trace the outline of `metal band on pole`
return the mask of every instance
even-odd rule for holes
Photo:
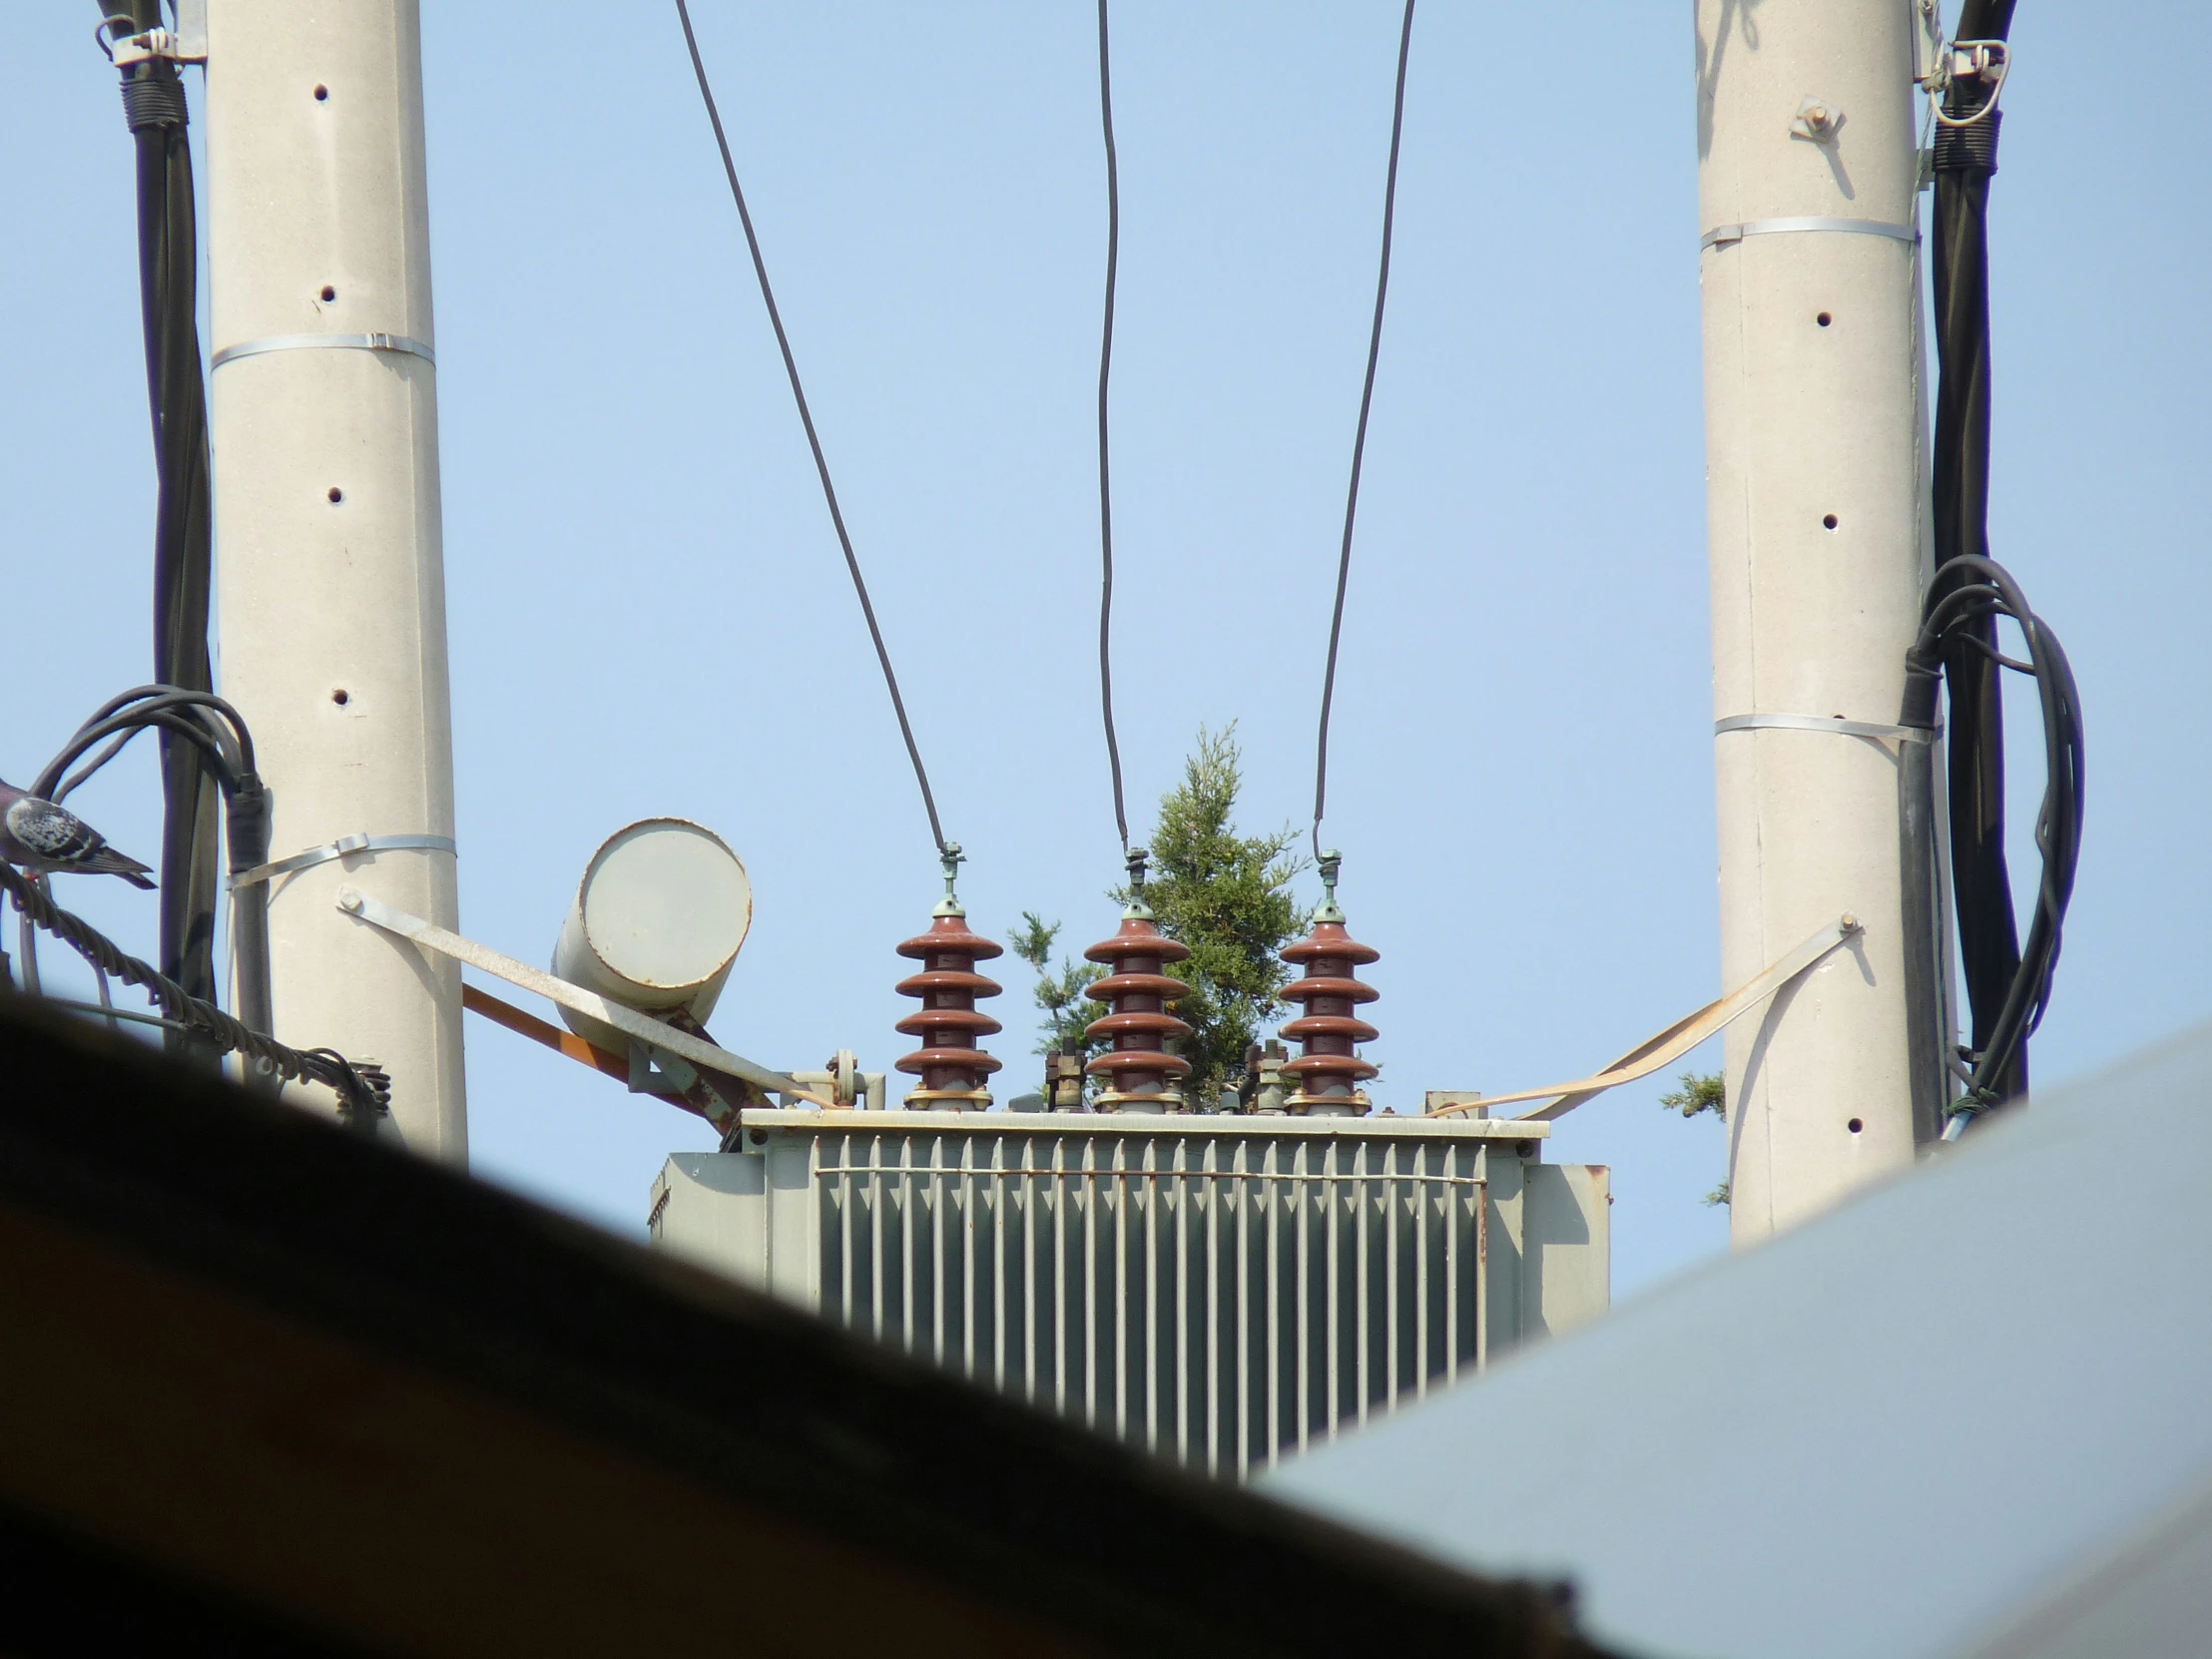
[[[1776,713],[1739,715],[1716,720],[1714,730],[1716,736],[1738,731],[1779,729],[1828,733],[1885,742],[1930,742],[1936,734],[1934,730],[1800,715]]]
[[[428,834],[403,834],[381,835],[355,834],[324,843],[292,855],[248,869],[230,877],[229,884],[232,890],[355,853],[400,850],[440,851],[457,855],[457,844],[451,837]]]
[[[211,358],[211,371],[235,359],[266,352],[304,349],[357,349],[415,355],[435,366],[434,350],[429,343],[408,336],[379,332],[353,334],[306,334],[267,337],[242,341],[216,351]]]
[[[1718,226],[1704,234],[1699,243],[1700,251],[1737,243],[1749,237],[1780,234],[1833,233],[1877,236],[1909,244],[1919,243],[1920,234],[1917,226],[1846,218],[1808,216],[1776,218],[1744,223]]]

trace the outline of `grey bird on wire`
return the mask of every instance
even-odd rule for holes
[[[150,866],[110,847],[103,836],[66,809],[0,781],[0,856],[35,875],[70,872],[119,875],[139,888],[153,890],[157,884],[149,878]]]

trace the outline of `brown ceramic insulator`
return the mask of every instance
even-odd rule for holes
[[[986,1079],[1001,1063],[976,1046],[978,1039],[1003,1029],[999,1022],[974,1007],[977,997],[998,995],[1002,986],[974,970],[976,961],[1002,955],[1001,945],[969,930],[962,915],[939,913],[926,933],[898,944],[898,954],[921,961],[923,969],[898,983],[897,993],[920,998],[922,1007],[897,1023],[898,1032],[922,1039],[922,1047],[896,1061],[898,1071],[920,1077],[919,1086],[906,1097],[910,1106],[988,1104]]]
[[[1101,1105],[1119,1105],[1131,1097],[1173,1095],[1172,1084],[1190,1071],[1190,1062],[1166,1051],[1167,1038],[1188,1035],[1192,1028],[1167,1010],[1168,1004],[1188,992],[1189,986],[1163,972],[1164,964],[1189,957],[1188,947],[1162,933],[1148,916],[1125,916],[1116,935],[1085,951],[1088,960],[1110,964],[1113,972],[1088,987],[1087,996],[1107,1004],[1110,1010],[1087,1026],[1088,1036],[1109,1041],[1109,1050],[1091,1059],[1085,1070],[1106,1080]]]
[[[1357,967],[1380,960],[1380,951],[1352,939],[1343,921],[1319,921],[1307,937],[1283,951],[1284,960],[1304,966],[1304,976],[1281,991],[1282,1000],[1304,1004],[1304,1013],[1281,1028],[1281,1036],[1300,1041],[1305,1052],[1282,1066],[1283,1074],[1295,1080],[1299,1099],[1353,1098],[1359,1082],[1377,1075],[1379,1068],[1357,1057],[1357,1044],[1377,1038],[1378,1028],[1354,1015],[1355,1006],[1376,1000],[1380,991],[1356,977]]]

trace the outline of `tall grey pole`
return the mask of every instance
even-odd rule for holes
[[[1763,1239],[1909,1162],[1931,1126],[1915,1108],[1916,1068],[1926,1081],[1930,988],[1926,972],[1908,973],[1929,917],[1907,891],[1900,815],[1901,743],[1892,736],[1928,565],[1920,371],[1916,38],[1928,14],[1915,0],[1836,0],[1788,6],[1697,0],[1697,115],[1723,983],[1741,983],[1818,925],[1850,910],[1866,930],[1727,1035],[1732,1234],[1739,1245]]]
[[[349,836],[381,843],[269,878],[270,979],[276,1031],[379,1063],[392,1077],[392,1117],[411,1148],[459,1163],[467,1157],[458,970],[339,912],[333,894],[343,882],[451,928],[458,920],[419,24],[415,0],[209,0],[207,91],[210,311],[218,622],[222,685],[255,732],[272,805],[271,855],[279,862]]]

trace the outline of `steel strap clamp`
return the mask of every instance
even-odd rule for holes
[[[353,834],[319,845],[281,859],[256,866],[229,876],[228,886],[232,890],[356,853],[397,850],[440,851],[457,855],[457,843],[450,837],[427,834],[403,834],[381,835]]]
[[[1915,245],[1921,240],[1918,226],[1858,219],[1811,216],[1777,218],[1718,226],[1704,234],[1699,243],[1700,252],[1737,243],[1754,236],[1801,233],[1833,233],[1877,236]]]
[[[1797,714],[1773,713],[1740,715],[1716,720],[1714,729],[1716,737],[1730,732],[1762,730],[1793,730],[1836,734],[1882,742],[1932,742],[1939,730],[1852,721],[1840,717],[1824,718]]]
[[[210,362],[211,371],[235,359],[273,351],[303,349],[356,349],[414,355],[435,366],[434,350],[429,343],[408,336],[383,332],[362,333],[316,333],[257,338],[238,342],[214,352]]]

